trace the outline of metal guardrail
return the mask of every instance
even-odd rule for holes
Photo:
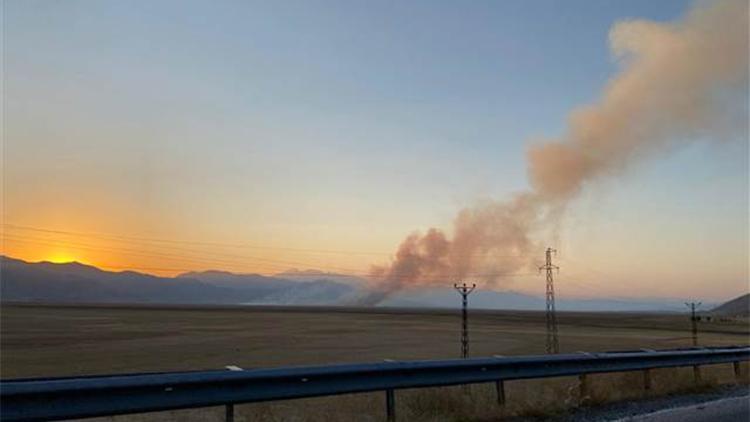
[[[233,404],[379,391],[385,391],[388,420],[395,419],[395,397],[394,390],[493,382],[497,384],[498,402],[504,402],[503,381],[510,380],[580,375],[582,389],[586,385],[585,374],[644,370],[644,389],[650,386],[649,369],[692,366],[697,369],[699,365],[733,363],[738,374],[739,362],[750,360],[750,347],[727,347],[723,348],[702,348],[653,351],[647,350],[599,353],[583,353],[535,356],[503,357],[432,361],[392,362],[364,364],[225,371],[208,371],[59,378],[0,380],[0,420],[10,421],[54,420],[227,405],[227,419],[233,419]]]

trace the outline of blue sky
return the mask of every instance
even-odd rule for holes
[[[448,228],[457,210],[480,199],[504,196],[527,187],[525,153],[531,139],[560,135],[571,108],[594,101],[617,67],[608,49],[607,34],[613,23],[630,17],[666,21],[679,17],[691,4],[684,1],[416,1],[264,2],[156,1],[6,1],[4,8],[5,125],[5,220],[12,223],[74,230],[310,247],[324,243],[334,248],[392,250],[406,233],[434,225]],[[719,152],[698,146],[656,162],[649,162],[581,197],[563,245],[581,254],[616,249],[643,222],[638,210],[653,207],[656,227],[669,227],[676,213],[702,222],[689,256],[700,256],[699,243],[723,242],[734,267],[747,251],[747,236],[735,234],[738,226],[747,230],[747,146],[731,144]],[[613,211],[624,228],[612,239],[606,239]],[[747,280],[731,277],[731,291],[737,291]],[[724,213],[711,206],[718,201],[727,201]],[[638,257],[637,241],[626,255]],[[653,253],[665,252],[675,245],[668,243]],[[364,260],[346,264],[362,269]],[[671,243],[682,235],[670,233]]]

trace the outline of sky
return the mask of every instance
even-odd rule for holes
[[[595,101],[619,67],[607,43],[611,25],[634,17],[662,22],[680,18],[692,5],[684,1],[424,1],[299,1],[275,2],[10,0],[3,2],[3,254],[31,261],[78,261],[114,270],[131,269],[163,275],[209,269],[272,274],[292,268],[367,274],[371,265],[388,263],[403,237],[435,226],[449,230],[457,211],[469,205],[528,189],[526,151],[535,138],[560,136],[572,108]],[[722,300],[748,291],[748,141],[746,137],[714,146],[700,143],[642,162],[582,192],[565,215],[557,234],[539,242],[558,248],[560,296],[671,297]],[[534,294],[544,290],[544,278],[523,272],[504,287]]]

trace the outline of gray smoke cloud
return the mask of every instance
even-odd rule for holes
[[[372,267],[372,293],[361,300],[365,304],[377,304],[393,292],[408,286],[443,285],[455,280],[474,279],[484,288],[497,288],[509,275],[531,266],[529,256],[540,253],[542,249],[535,240],[535,233],[549,226],[586,185],[621,172],[632,162],[651,158],[697,141],[718,143],[730,138],[748,138],[748,4],[745,0],[719,0],[711,3],[697,2],[682,20],[670,24],[643,20],[623,20],[612,27],[609,36],[610,48],[621,69],[610,81],[596,103],[581,107],[571,112],[566,133],[558,139],[534,143],[527,155],[529,180],[532,188],[507,200],[484,203],[461,210],[454,221],[452,238],[438,228],[429,229],[426,234],[412,233],[401,243],[390,265]]]

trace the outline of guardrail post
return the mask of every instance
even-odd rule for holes
[[[741,380],[741,370],[740,363],[739,361],[735,361],[734,363],[733,361],[733,366],[735,378],[736,383],[740,384]]]
[[[227,404],[225,407],[225,421],[228,422],[234,422],[234,405],[232,404]]]
[[[696,366],[693,366],[693,371],[694,379],[695,383],[700,383],[701,381],[701,375],[700,368],[698,365],[694,365]]]
[[[395,422],[396,418],[395,413],[395,394],[393,389],[387,389],[386,392],[386,414],[388,422]]]
[[[504,382],[503,380],[499,380],[495,382],[497,397],[497,402],[499,406],[504,406],[506,401],[505,393]]]
[[[646,392],[650,391],[652,386],[651,377],[651,373],[650,369],[646,369],[644,370],[643,371],[643,376],[644,388],[645,392]]]
[[[583,374],[579,375],[579,400],[582,401],[588,396],[589,385],[588,380],[587,374]]]

